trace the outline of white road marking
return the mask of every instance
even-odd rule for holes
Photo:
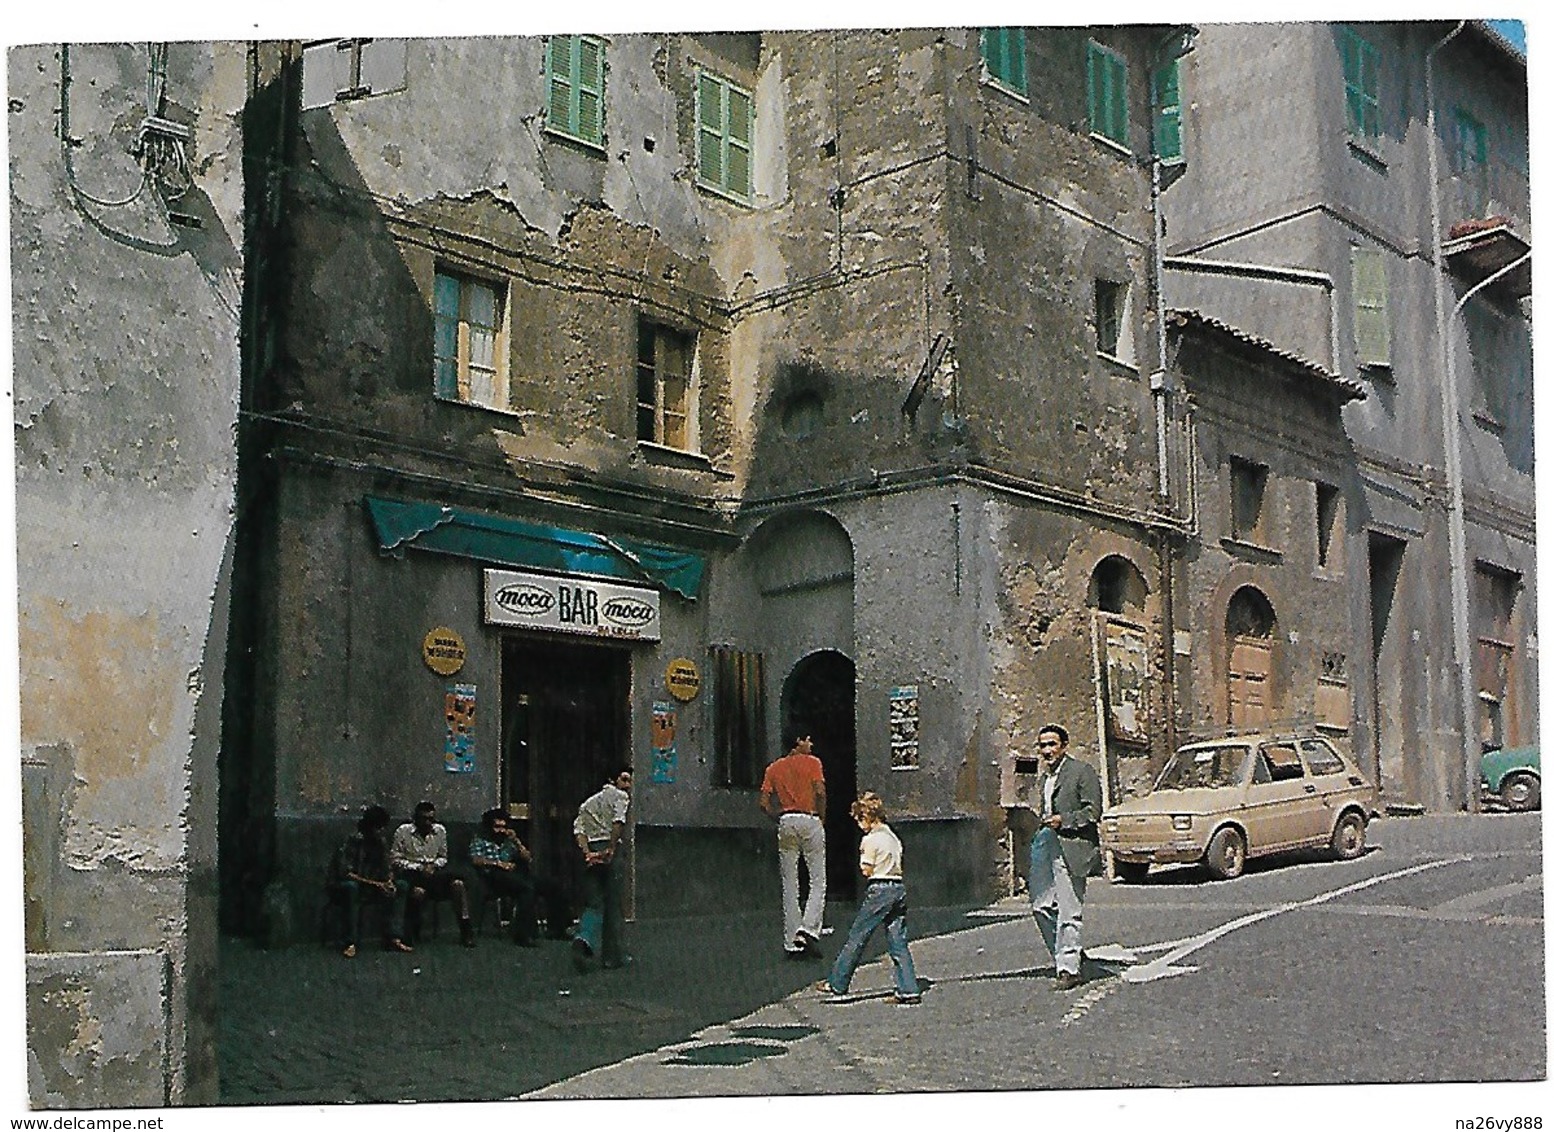
[[[1498,903],[1508,898],[1542,888],[1542,876],[1535,875],[1518,882],[1510,883],[1493,888],[1460,896],[1432,907],[1431,912],[1449,915],[1473,911],[1486,905]]]
[[[1284,904],[1230,921],[1206,932],[1174,944],[1148,946],[1134,949],[1141,952],[1160,950],[1162,946],[1169,947],[1165,954],[1141,966],[1129,968],[1121,973],[1121,980],[1132,983],[1142,983],[1189,972],[1197,968],[1172,966],[1175,962],[1238,929],[1288,912],[1321,904],[1337,898],[1388,881],[1471,859],[1465,856],[1456,856],[1429,862],[1373,877],[1304,900]]]

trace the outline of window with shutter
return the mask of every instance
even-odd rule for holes
[[[547,91],[545,128],[549,131],[601,149],[604,145],[605,42],[591,36],[551,36],[547,42],[546,59]]]
[[[1390,326],[1385,256],[1377,249],[1355,246],[1352,250],[1352,277],[1354,313],[1356,361],[1361,368],[1390,369]]]
[[[700,185],[748,204],[752,193],[754,105],[750,93],[727,80],[709,72],[702,72],[698,77],[696,89],[697,145],[697,178]]]
[[[981,32],[981,54],[984,78],[1000,87],[1023,97],[1028,93],[1026,70],[1026,45],[1024,28],[984,28]]]
[[[713,779],[716,786],[731,788],[757,788],[761,783],[766,763],[765,741],[766,721],[764,658],[760,652],[745,652],[726,645],[712,646],[713,732]]]
[[[1181,102],[1179,90],[1179,64],[1176,59],[1153,72],[1151,83],[1151,96],[1154,113],[1154,135],[1155,153],[1162,161],[1170,163],[1181,162],[1184,156],[1182,143]]]
[[[1380,137],[1379,92],[1380,53],[1377,48],[1352,28],[1346,27],[1341,30],[1340,39],[1344,74],[1347,126],[1349,136],[1364,141],[1372,141]]]
[[[440,269],[435,274],[433,296],[434,330],[434,389],[436,397],[505,410],[509,408],[505,359],[505,287]]]
[[[697,395],[696,370],[696,335],[639,318],[636,378],[638,439],[685,451],[696,450],[696,417]]]
[[[1092,40],[1087,43],[1086,61],[1089,127],[1092,132],[1126,149],[1128,145],[1127,63],[1118,53]]]

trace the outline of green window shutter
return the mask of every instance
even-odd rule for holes
[[[1390,329],[1385,261],[1383,253],[1375,249],[1356,246],[1352,250],[1352,280],[1354,295],[1355,344],[1357,363],[1361,366],[1390,367]]]
[[[1027,93],[1025,28],[1006,29],[1006,53],[1009,66],[1010,85],[1022,95]]]
[[[548,40],[547,67],[548,95],[546,124],[552,130],[568,134],[576,134],[576,126],[574,116],[573,55],[577,38],[572,36],[553,36]]]
[[[593,37],[577,37],[577,68],[576,73],[577,137],[597,145],[603,145],[603,111],[605,50],[603,42]]]
[[[725,188],[734,195],[747,199],[750,193],[753,106],[748,94],[730,86],[726,91],[727,125],[727,154],[725,162]]]
[[[1183,155],[1181,121],[1181,103],[1179,89],[1179,63],[1175,59],[1155,72],[1152,78],[1152,98],[1155,114],[1154,138],[1156,155],[1163,161],[1170,162],[1182,161]]]
[[[546,128],[596,146],[603,144],[605,46],[602,40],[588,36],[553,36],[548,41],[546,59],[547,83]]]
[[[1009,90],[1025,95],[1027,91],[1025,36],[1024,28],[983,28],[981,34],[981,55],[988,77]]]
[[[1094,41],[1088,41],[1086,58],[1089,124],[1091,130],[1126,148],[1128,144],[1127,71],[1125,60],[1113,52]]]
[[[723,85],[714,77],[703,73],[698,79],[697,98],[698,138],[698,176],[705,184],[721,188],[723,184],[723,130],[724,114]]]
[[[1380,136],[1379,93],[1380,50],[1351,28],[1345,27],[1340,37],[1344,76],[1347,129],[1351,136],[1366,139],[1375,139]]]
[[[750,93],[712,74],[703,73],[698,76],[696,91],[696,110],[698,143],[697,174],[699,183],[748,202],[752,191],[754,105]]]

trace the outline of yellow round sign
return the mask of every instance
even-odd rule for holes
[[[455,630],[444,626],[440,626],[428,632],[423,641],[423,658],[428,667],[437,674],[444,676],[453,675],[463,668],[466,657],[465,642]]]
[[[666,667],[665,682],[669,693],[676,699],[683,702],[690,701],[698,695],[701,684],[701,676],[695,663],[689,659],[684,657],[671,660]]]

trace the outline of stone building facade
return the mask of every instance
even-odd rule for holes
[[[1063,718],[1098,763],[1116,741],[1097,708],[1097,569],[1143,579],[1127,645],[1151,672],[1161,666],[1160,574],[1184,523],[1158,488],[1156,346],[1148,67],[1171,28],[797,32],[309,44],[299,52],[295,127],[252,156],[283,186],[271,243],[288,257],[287,283],[261,313],[276,346],[255,394],[266,454],[255,506],[250,742],[234,758],[228,829],[253,829],[224,858],[233,924],[252,922],[265,883],[306,894],[349,813],[373,799],[402,812],[425,794],[456,827],[494,803],[512,807],[552,868],[567,869],[570,810],[618,762],[636,766],[632,878],[637,915],[688,912],[723,891],[761,902],[775,884],[771,840],[753,789],[790,724],[813,731],[836,798],[878,789],[917,848],[921,900],[980,899],[996,887],[1005,806],[1039,721]],[[519,625],[487,608],[490,585],[578,585],[601,570],[657,603],[654,639]],[[1143,764],[1164,751],[1165,685],[1140,671],[1121,755]],[[680,587],[622,557],[606,568],[551,553],[576,543],[634,545],[694,562],[695,584]],[[830,818],[835,890],[852,890],[854,833],[840,804]],[[423,662],[422,643],[437,628],[463,643],[463,667],[444,677]],[[673,660],[696,666],[700,693],[680,701],[666,682]],[[1099,105],[1086,75],[1109,60],[1115,80]],[[449,698],[457,696],[467,740],[449,730]],[[1090,128],[1102,109],[1115,139]]]
[[[1343,409],[1357,492],[1346,500],[1350,620],[1362,629],[1344,655],[1355,715],[1349,739],[1362,765],[1378,776],[1385,804],[1402,812],[1476,807],[1481,747],[1537,742],[1537,657],[1530,308],[1530,224],[1526,59],[1482,22],[1429,22],[1205,26],[1180,70],[1181,140],[1189,171],[1165,197],[1167,298],[1248,331],[1359,384],[1367,395]]]
[[[22,826],[28,1097],[38,1107],[162,1106],[216,1101],[215,1030],[217,787],[229,585],[232,574],[244,200],[240,129],[251,58],[243,44],[17,46],[9,51],[11,250],[13,300]]]
[[[632,915],[669,916],[775,901],[775,848],[755,790],[788,731],[810,732],[828,771],[831,892],[853,892],[856,837],[843,804],[862,788],[880,792],[911,855],[915,901],[969,904],[1009,890],[1017,815],[1032,802],[1034,729],[1061,721],[1113,800],[1143,790],[1177,741],[1240,726],[1315,726],[1352,746],[1395,807],[1470,805],[1469,749],[1536,735],[1530,378],[1526,296],[1525,65],[1479,25],[870,30],[16,49],[11,58],[29,1034],[34,1104],[183,1103],[214,1099],[209,983],[218,923],[272,942],[313,937],[324,862],[362,804],[434,801],[459,842],[486,807],[506,805],[547,870],[570,873],[575,805],[623,764],[637,772],[627,859]],[[1268,137],[1310,159],[1266,168]]]

